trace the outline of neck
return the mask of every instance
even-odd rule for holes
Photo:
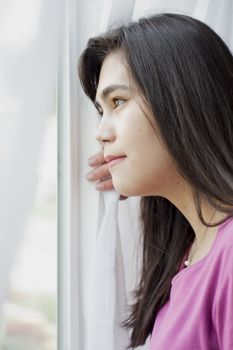
[[[213,235],[217,231],[217,227],[208,227],[207,233],[206,230],[207,226],[202,223],[198,215],[194,201],[192,193],[191,188],[184,179],[180,179],[182,180],[177,181],[177,186],[173,187],[173,191],[169,191],[169,197],[166,199],[170,200],[185,217],[192,227],[195,234],[195,246],[198,247],[202,245],[208,237]],[[223,219],[227,214],[218,211],[214,208],[206,201],[202,199],[201,204],[201,209],[204,220],[208,223],[212,223],[217,222]]]

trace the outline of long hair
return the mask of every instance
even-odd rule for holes
[[[113,28],[102,35],[90,38],[79,60],[79,76],[83,89],[90,99],[94,102],[99,80],[100,70],[104,60],[109,53],[119,51],[123,56],[126,67],[133,82],[152,112],[165,144],[180,173],[191,185],[195,206],[201,222],[207,226],[216,226],[233,216],[233,63],[233,57],[228,47],[218,35],[204,23],[185,15],[165,13],[143,18],[129,24]],[[143,345],[152,331],[157,313],[168,300],[171,287],[171,280],[178,271],[183,258],[194,239],[195,235],[191,226],[180,211],[166,199],[158,196],[141,197],[141,214],[143,246],[143,260],[140,281],[134,293],[135,301],[131,308],[130,316],[120,325],[131,329],[131,341],[128,348]],[[210,205],[226,214],[224,219],[217,223],[209,224],[204,220],[201,209],[201,199],[207,200]]]

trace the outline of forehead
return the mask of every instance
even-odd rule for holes
[[[96,97],[100,96],[102,91],[108,86],[113,85],[125,85],[129,87],[129,76],[123,61],[122,55],[119,53],[110,53],[105,59],[103,63],[100,71],[99,82],[96,94]]]

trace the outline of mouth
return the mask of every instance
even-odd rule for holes
[[[106,156],[105,159],[108,164],[109,167],[111,167],[116,164],[117,164],[122,161],[126,158],[126,156],[122,156],[118,155],[120,156]]]

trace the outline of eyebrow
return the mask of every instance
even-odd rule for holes
[[[113,84],[111,85],[110,85],[103,89],[102,93],[100,95],[101,98],[105,101],[110,93],[114,91],[119,89],[124,90],[128,90],[129,92],[130,88],[129,87],[125,85]],[[94,102],[95,106],[100,107],[100,105],[95,98]]]

